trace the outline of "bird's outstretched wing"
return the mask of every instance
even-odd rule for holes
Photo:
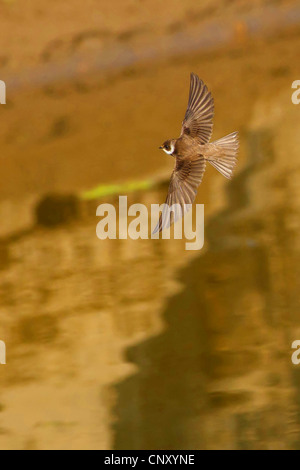
[[[206,144],[211,138],[213,126],[214,106],[214,101],[212,96],[203,82],[198,76],[192,73],[191,76],[189,98],[187,110],[182,125],[181,136],[185,134],[198,139],[201,144]]]
[[[152,234],[160,232],[164,229],[169,227],[178,220],[188,211],[189,207],[186,205],[191,205],[194,201],[196,196],[198,187],[201,183],[206,166],[205,160],[203,156],[199,156],[199,158],[192,160],[184,160],[177,158],[174,170],[172,174],[167,197],[166,202],[158,223]],[[170,211],[171,206],[175,205],[174,211]]]

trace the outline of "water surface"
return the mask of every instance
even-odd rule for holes
[[[282,449],[299,448],[299,369],[291,363],[291,342],[299,338],[299,264],[300,149],[299,108],[291,103],[291,83],[300,76],[297,54],[299,39],[297,35],[270,41],[260,41],[211,56],[193,56],[148,68],[135,69],[107,84],[92,76],[85,83],[64,85],[22,93],[7,107],[7,121],[1,130],[2,156],[1,188],[0,301],[0,336],[7,344],[7,365],[0,368],[0,447],[35,449],[55,448],[168,449],[262,448]],[[191,70],[200,73],[214,92],[216,104],[215,139],[235,130],[241,132],[241,152],[236,178],[229,183],[211,167],[207,172],[196,202],[205,203],[205,248],[199,252],[185,252],[183,241],[100,241],[95,237],[97,200],[81,205],[77,216],[55,228],[37,227],[35,220],[36,203],[49,192],[74,194],[100,183],[112,183],[169,173],[173,163],[156,150],[163,140],[178,134],[186,100],[188,75]],[[132,193],[130,202],[163,203],[166,188]],[[28,108],[36,110],[28,121]]]

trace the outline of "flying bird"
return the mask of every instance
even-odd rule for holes
[[[216,168],[226,178],[231,179],[237,160],[237,155],[239,147],[238,132],[232,133],[214,142],[210,142],[213,128],[214,106],[214,100],[206,85],[196,74],[192,73],[190,80],[190,88],[188,105],[182,125],[181,133],[179,138],[165,141],[159,148],[175,158],[175,167],[172,174],[165,206],[153,234],[160,232],[164,229],[169,227],[183,216],[191,206],[194,201],[205,171],[207,162]],[[171,205],[176,209],[170,211]]]

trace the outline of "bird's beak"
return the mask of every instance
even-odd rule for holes
[[[163,146],[160,146],[159,149],[163,149]]]

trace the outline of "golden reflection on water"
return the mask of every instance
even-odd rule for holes
[[[289,63],[289,44],[278,43],[272,57],[266,45],[256,63],[264,93],[255,86],[255,78],[245,80],[247,88],[237,83],[240,93],[229,90],[227,95],[221,93],[234,67],[237,75],[246,76],[256,59],[257,49],[249,57],[234,55],[226,60],[221,57],[205,64],[211,78],[218,65],[223,74],[223,80],[216,79],[217,101],[220,112],[218,133],[240,130],[242,142],[240,164],[236,178],[229,185],[219,175],[209,171],[199,193],[198,202],[206,202],[205,247],[201,252],[185,252],[184,241],[99,241],[95,235],[97,201],[81,208],[82,214],[70,223],[51,229],[32,225],[37,195],[24,194],[23,204],[12,199],[1,204],[0,213],[5,215],[10,229],[1,229],[0,260],[0,338],[7,343],[7,366],[0,368],[0,448],[58,448],[167,449],[262,448],[284,449],[299,448],[299,369],[291,363],[291,342],[299,338],[299,208],[300,204],[299,127],[299,109],[290,102],[290,86],[299,71],[297,63]],[[133,194],[134,202],[163,202],[165,189]],[[155,76],[141,73],[132,78],[141,93],[144,85],[154,80],[157,89],[165,76],[158,71]],[[190,68],[199,70],[203,63],[194,57],[190,63],[168,65],[172,72],[177,66],[179,75],[185,75]],[[129,153],[133,139],[132,135],[126,143],[130,169],[138,152]],[[89,179],[86,175],[80,180],[80,166],[74,168],[79,189]],[[51,181],[45,184],[45,190],[53,181],[57,191],[62,182],[51,173]],[[243,99],[232,114],[232,99]],[[103,170],[107,179],[112,167],[107,161]],[[120,161],[115,165],[120,175],[126,165]],[[278,50],[287,52],[280,55],[281,65],[276,63]],[[156,118],[148,116],[150,132]],[[53,145],[42,142],[49,154]],[[264,80],[273,72],[273,79],[266,84]],[[82,158],[80,146],[74,160]],[[66,140],[61,143],[62,149],[71,144]],[[283,72],[276,75],[274,70],[280,66]],[[140,170],[143,166],[143,160],[137,164]],[[29,138],[25,132],[20,140]],[[118,101],[123,96],[119,88]]]

